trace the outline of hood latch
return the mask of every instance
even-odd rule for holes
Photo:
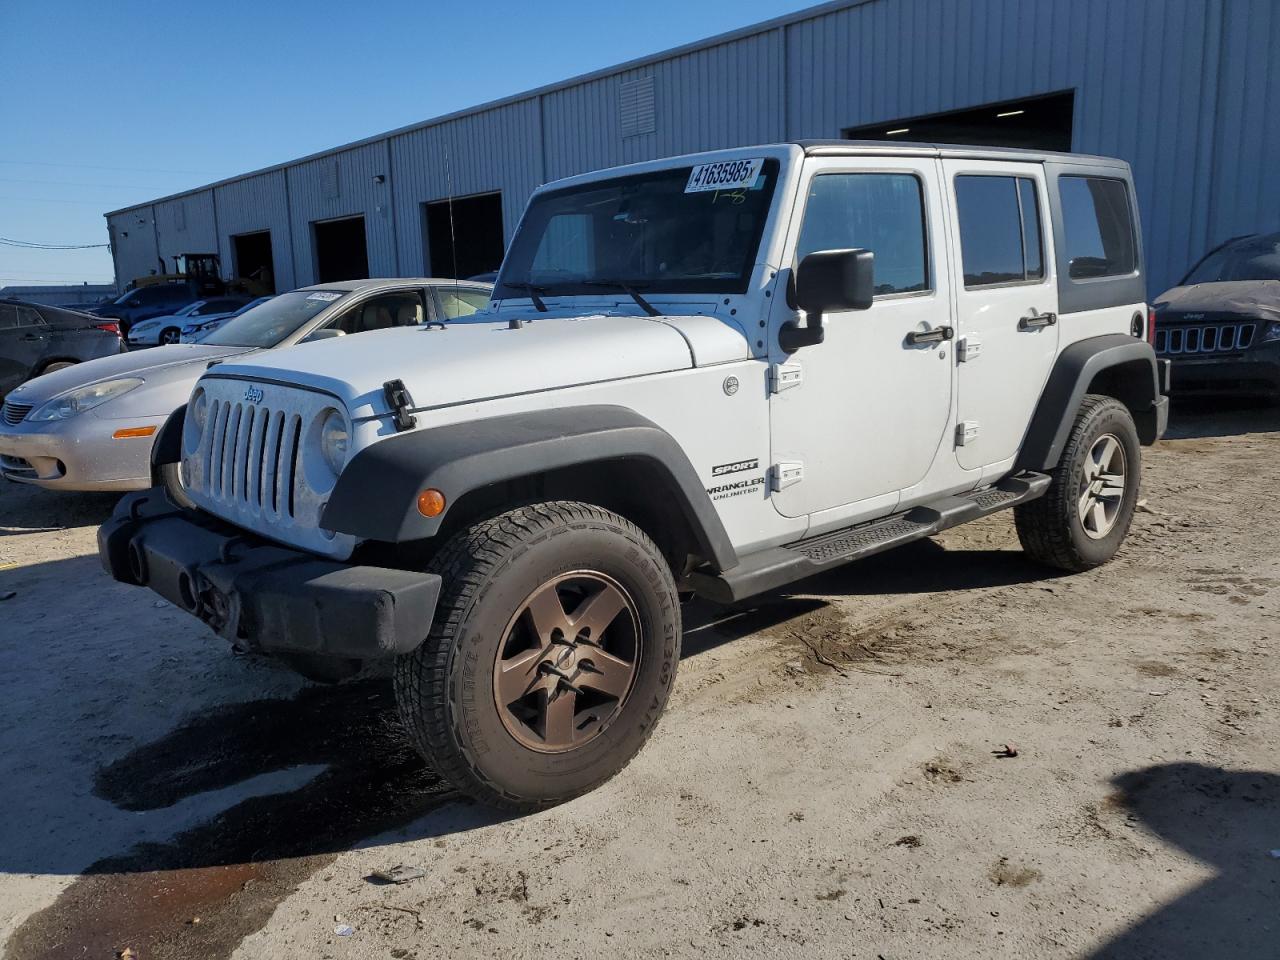
[[[416,419],[410,412],[413,406],[413,400],[402,380],[397,379],[388,381],[383,384],[384,396],[393,413],[393,421],[397,431],[412,429],[416,424]]]

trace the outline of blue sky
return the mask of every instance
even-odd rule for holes
[[[0,0],[0,236],[47,243],[106,243],[106,211],[303,155],[811,6],[814,0],[736,0],[731,4],[665,0],[581,0],[351,3],[328,0],[287,3],[222,0],[202,5],[116,0]],[[30,251],[0,245],[0,285],[46,282],[111,281],[112,271],[108,250]]]

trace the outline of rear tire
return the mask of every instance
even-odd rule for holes
[[[75,365],[75,361],[57,361],[47,365],[40,371],[41,375],[53,372],[71,367]]]
[[[176,344],[180,342],[181,333],[180,329],[173,327],[163,329],[157,339],[158,345],[169,345]]]
[[[557,804],[594,789],[624,768],[649,738],[673,687],[681,634],[680,606],[672,574],[656,545],[634,524],[601,508],[578,502],[556,501],[525,506],[474,524],[455,535],[427,567],[444,580],[429,637],[415,652],[396,659],[395,686],[400,713],[416,746],[436,771],[465,794],[484,803],[511,810],[530,810]]]
[[[1140,489],[1141,455],[1137,431],[1128,409],[1114,398],[1088,394],[1081,405],[1047,493],[1036,500],[1015,508],[1015,525],[1023,549],[1039,562],[1071,572],[1081,572],[1108,562],[1117,551],[1131,524]]]

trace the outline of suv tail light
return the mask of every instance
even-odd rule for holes
[[[1146,333],[1147,335],[1147,341],[1154,346],[1155,341],[1156,319],[1157,314],[1154,307],[1149,307],[1148,312]]]
[[[92,324],[94,329],[100,330],[120,336],[121,334],[119,323],[115,321],[109,321]]]

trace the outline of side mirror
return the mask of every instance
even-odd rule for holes
[[[793,352],[803,346],[821,343],[824,338],[823,315],[833,311],[869,309],[874,299],[874,253],[864,249],[823,250],[809,254],[800,263],[795,274],[795,301],[807,315],[805,326],[790,320],[779,332],[780,345],[786,352]]]
[[[324,340],[345,336],[345,332],[340,329],[334,328],[320,328],[309,334],[300,341],[300,343],[314,342]]]

